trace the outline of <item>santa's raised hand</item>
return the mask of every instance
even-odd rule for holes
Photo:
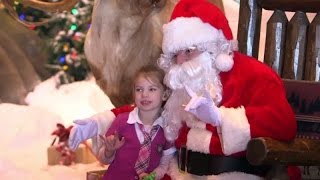
[[[208,123],[214,126],[220,126],[221,122],[221,115],[219,109],[214,103],[208,91],[205,91],[204,96],[199,96],[191,89],[187,86],[185,84],[185,89],[188,94],[191,98],[191,99],[185,107],[184,110],[191,113],[197,117],[200,120],[206,123]]]

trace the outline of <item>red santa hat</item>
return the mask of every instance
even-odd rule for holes
[[[233,36],[227,20],[223,12],[217,7],[213,4],[205,0],[180,0],[177,4],[174,9],[169,23],[165,24],[163,27],[163,39],[162,48],[164,54],[173,54],[180,50],[186,49],[190,47],[195,46],[206,43],[215,42],[222,38],[229,41],[233,40]],[[233,60],[232,55],[224,53],[218,55],[215,59],[215,64],[217,69],[224,72],[228,71],[232,68],[233,64]]]

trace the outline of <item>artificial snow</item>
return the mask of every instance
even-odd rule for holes
[[[0,104],[1,127],[0,134],[1,138],[0,149],[0,179],[21,179],[28,180],[43,179],[47,180],[56,179],[64,179],[73,180],[85,179],[87,171],[104,169],[107,167],[101,166],[98,162],[90,164],[77,164],[69,166],[58,165],[50,166],[47,165],[47,150],[54,138],[51,134],[56,128],[56,123],[61,123],[67,127],[73,124],[72,120],[88,117],[97,113],[114,107],[108,98],[95,83],[94,79],[62,85],[58,85],[57,77],[55,76],[38,85],[34,90],[27,95],[25,100],[29,106],[4,103]]]

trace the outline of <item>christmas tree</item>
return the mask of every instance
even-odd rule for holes
[[[43,12],[29,7],[25,7],[16,1],[14,8],[18,14],[20,19],[24,21],[30,22],[49,21],[41,26],[30,27],[37,32],[39,36],[47,41],[47,46],[49,54],[49,58],[47,66],[53,74],[55,74],[60,71],[64,72],[61,76],[62,83],[65,83],[82,80],[86,78],[90,70],[83,50],[85,36],[90,26],[90,23],[94,0],[82,0],[74,6],[70,12],[54,13]],[[52,2],[57,0],[51,0]]]

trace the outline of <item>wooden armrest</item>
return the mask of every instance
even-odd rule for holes
[[[271,138],[262,137],[260,138],[255,138],[249,141],[247,148],[247,158],[250,163],[254,165],[260,165],[264,164],[269,165],[274,165],[278,164],[306,166],[320,165],[320,140],[312,139],[296,138],[290,142],[283,142],[275,140]]]

